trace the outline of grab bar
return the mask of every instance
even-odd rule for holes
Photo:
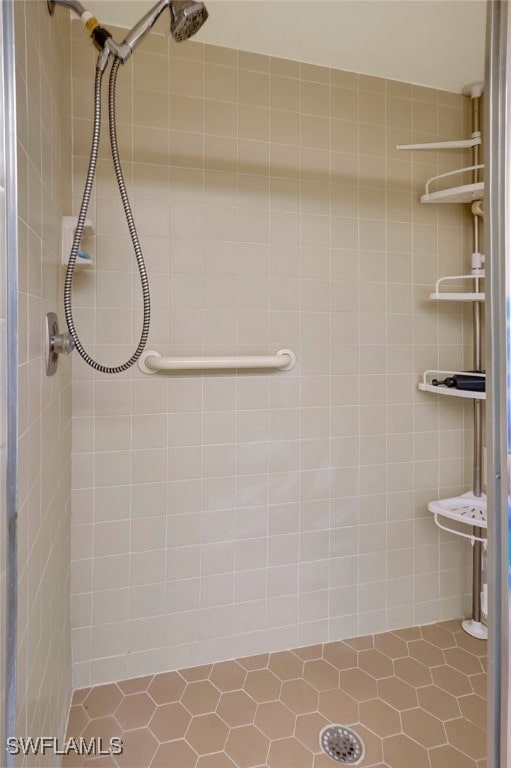
[[[296,355],[291,349],[281,349],[274,355],[232,356],[176,357],[162,357],[160,353],[153,350],[147,350],[139,357],[138,366],[143,373],[152,374],[162,371],[201,370],[252,369],[277,369],[285,371],[291,370],[296,364]]]

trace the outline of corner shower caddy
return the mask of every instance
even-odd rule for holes
[[[481,282],[485,275],[484,266],[484,256],[479,249],[480,220],[483,215],[484,182],[480,177],[484,166],[480,162],[481,133],[480,128],[480,102],[484,85],[478,82],[467,85],[461,92],[472,99],[472,135],[468,140],[436,142],[424,144],[399,145],[396,149],[415,150],[472,149],[472,162],[470,166],[436,176],[428,181],[420,202],[427,204],[439,204],[454,203],[471,204],[473,241],[471,273],[467,275],[451,276],[439,279],[429,298],[435,301],[454,301],[471,302],[473,309],[473,368],[476,376],[484,377],[482,366],[482,345],[481,330],[482,308],[485,298]],[[461,372],[451,371],[427,370],[418,385],[419,390],[445,396],[467,398],[473,400],[474,426],[473,490],[455,497],[428,502],[428,510],[433,514],[436,525],[441,529],[470,540],[473,548],[473,573],[472,618],[462,622],[463,629],[469,634],[480,639],[487,639],[487,628],[482,618],[487,615],[486,585],[482,583],[483,560],[487,545],[487,497],[482,491],[482,405],[487,396],[485,392],[461,390],[433,384],[433,379]],[[460,182],[454,186],[439,186],[438,182],[451,181],[454,176]],[[461,289],[452,290],[451,282],[462,283]],[[470,183],[464,181],[466,173],[471,173]],[[471,281],[470,289],[466,287],[467,281]],[[470,527],[470,533],[466,533],[466,526]],[[448,523],[460,524],[454,527]]]

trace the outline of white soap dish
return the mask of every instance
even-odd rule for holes
[[[477,498],[472,492],[468,492],[459,496],[450,498],[433,501],[428,503],[428,508],[432,513],[446,517],[473,526],[487,529],[487,506],[486,495]]]
[[[67,267],[72,246],[77,223],[77,217],[69,216],[62,217],[62,262],[63,266]],[[94,262],[90,254],[85,249],[79,249],[75,264],[75,268],[90,269],[94,267]],[[83,233],[83,240],[92,237],[95,233],[90,219],[86,217]]]

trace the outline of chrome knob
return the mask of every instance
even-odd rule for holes
[[[64,354],[68,355],[73,351],[74,347],[74,342],[72,338],[69,333],[58,333],[51,338],[51,351],[60,354]]]

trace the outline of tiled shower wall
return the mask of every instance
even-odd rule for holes
[[[71,652],[69,615],[71,494],[71,363],[63,359],[53,379],[45,376],[43,317],[49,311],[58,311],[62,323],[60,248],[61,216],[71,211],[70,26],[68,13],[57,13],[51,20],[45,2],[14,2],[15,20],[18,160],[19,314],[19,400],[18,587],[17,736],[42,735],[64,736],[71,690]],[[54,768],[55,756],[37,757],[37,764]]]
[[[292,372],[145,376],[136,367],[118,377],[96,375],[73,356],[73,521],[72,606],[74,679],[75,687],[220,659],[306,644],[462,615],[469,586],[465,544],[436,531],[425,502],[462,490],[470,423],[461,404],[417,392],[417,374],[425,368],[462,366],[464,344],[470,344],[459,305],[439,308],[425,299],[438,275],[459,274],[470,251],[468,219],[460,207],[421,206],[417,200],[427,177],[462,164],[460,154],[396,153],[395,143],[464,136],[468,111],[462,96],[365,76],[190,42],[179,45],[153,34],[120,73],[118,105],[121,152],[150,276],[153,310],[149,347],[165,355],[272,353],[285,346],[296,350],[299,362]],[[97,258],[97,269],[79,274],[74,293],[78,328],[90,350],[103,362],[120,363],[135,347],[141,323],[141,297],[130,244],[109,165],[105,139],[91,214],[97,237],[86,244]],[[73,181],[77,210],[89,155],[94,54],[79,25],[73,25]]]

